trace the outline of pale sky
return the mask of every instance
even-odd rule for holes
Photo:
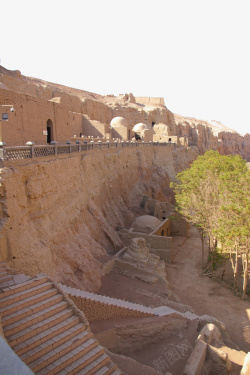
[[[0,0],[1,17],[0,24],[0,53],[1,65],[10,70],[20,70],[23,75],[34,77],[100,94],[112,94],[131,93],[135,96],[147,96],[164,97],[168,109],[181,115],[210,120],[217,120],[241,133],[250,132],[249,106],[250,108],[250,41],[249,0],[80,0],[35,0]]]

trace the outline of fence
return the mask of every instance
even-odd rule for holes
[[[29,144],[25,146],[19,146],[7,147],[4,145],[0,145],[0,161],[10,161],[28,159],[39,157],[50,156],[54,156],[64,154],[69,154],[77,152],[86,151],[97,149],[112,148],[141,147],[152,146],[171,146],[176,147],[176,143],[144,142],[104,142],[100,141],[96,142],[86,142],[82,143],[78,140],[75,145],[69,142],[63,145],[59,145],[55,142],[53,142],[49,145],[41,145]]]

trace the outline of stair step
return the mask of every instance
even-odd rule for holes
[[[35,353],[37,349],[34,349],[38,346],[42,348],[43,349],[47,347],[47,341],[55,337],[60,335],[64,336],[64,332],[68,330],[70,330],[75,327],[79,324],[79,318],[74,315],[73,315],[68,318],[57,324],[48,329],[41,332],[34,337],[32,337],[28,339],[14,347],[14,350],[19,356],[33,349],[35,350],[34,353]],[[85,326],[85,327],[86,332],[89,328]]]
[[[58,294],[58,290],[56,288],[52,288],[48,290],[33,296],[27,298],[21,301],[19,301],[5,307],[0,308],[0,313],[2,317],[6,317],[8,315],[30,306],[31,306],[37,303],[45,300],[55,295],[56,294]]]
[[[60,371],[67,366],[73,363],[83,356],[89,359],[89,364],[91,361],[91,359],[100,355],[105,351],[102,347],[98,347],[98,344],[96,340],[92,339],[85,341],[80,339],[76,341],[74,337],[73,339],[54,349],[37,360],[29,364],[29,368],[30,367],[34,373],[39,373],[41,369],[47,368],[47,374],[55,374]]]
[[[54,285],[50,282],[45,282],[47,283],[44,283],[34,287],[27,290],[21,291],[18,293],[13,294],[1,299],[0,302],[0,308],[2,308],[6,306],[8,306],[15,303],[15,302],[22,301],[27,298],[41,293],[44,291],[51,289],[53,286]]]
[[[29,306],[23,309],[21,309],[10,314],[11,315],[6,315],[5,317],[1,316],[2,320],[2,326],[4,327],[8,326],[8,325],[18,321],[47,308],[56,304],[62,301],[63,300],[63,296],[61,294],[57,294],[54,296],[46,299],[40,302],[36,303],[32,306],[31,307]]]
[[[19,344],[33,337],[43,333],[43,331],[48,330],[52,331],[52,327],[62,322],[66,319],[72,316],[72,314],[73,314],[71,309],[66,309],[66,310],[58,313],[44,320],[34,324],[13,335],[11,335],[8,339],[9,344],[12,348],[17,346]]]
[[[75,374],[79,375],[90,375],[94,374],[101,368],[110,362],[110,357],[104,353],[100,356],[99,356],[89,364],[78,372]],[[76,373],[72,373],[74,374]]]
[[[7,297],[7,296],[15,294],[28,289],[32,288],[48,281],[48,277],[43,275],[39,275],[32,279],[27,281],[10,287],[5,289],[3,294],[0,295],[0,299]]]
[[[6,270],[6,268],[0,268],[0,278],[6,275],[8,275],[8,274]]]
[[[0,284],[2,284],[12,280],[12,276],[7,274],[7,275],[2,276],[4,277],[0,277]]]
[[[68,329],[48,340],[47,336],[45,338],[46,340],[42,346],[40,342],[33,350],[28,351],[19,357],[28,365],[31,361],[32,362],[59,346],[72,339],[76,340],[80,338],[84,338],[84,342],[93,337],[93,335],[90,331],[86,330],[86,327],[80,323],[72,327],[73,328]]]
[[[0,294],[2,289],[3,292],[3,289],[8,288],[15,285],[15,282],[13,281],[13,277],[11,280],[1,283],[0,284]]]
[[[7,337],[16,333],[20,331],[37,322],[44,320],[49,317],[54,315],[67,308],[68,305],[66,301],[62,301],[58,303],[47,308],[15,322],[5,327],[4,332],[6,337]]]
[[[113,369],[108,368],[108,367],[105,366],[101,368],[96,372],[95,371],[94,375],[106,375],[113,374]]]
[[[106,364],[109,360],[109,358],[104,352],[103,348],[98,345],[86,353],[82,355],[76,352],[75,356],[69,352],[68,358],[62,358],[57,369],[55,366],[49,366],[40,372],[36,373],[39,375],[46,375],[44,374],[50,375],[54,374],[65,375],[72,375],[77,374],[86,369],[88,370],[85,373],[89,375],[97,371],[96,364],[92,365],[93,362],[99,358],[104,355],[105,357],[105,363],[104,360],[104,356],[101,360],[102,363],[101,366]],[[91,371],[92,367],[94,369]],[[67,362],[64,361],[67,360]]]

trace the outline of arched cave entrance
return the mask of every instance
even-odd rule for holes
[[[47,122],[47,143],[50,144],[52,140],[53,141],[54,140],[53,135],[53,123],[51,119],[48,119]]]
[[[137,140],[141,140],[141,138],[139,134],[135,133],[135,139]]]

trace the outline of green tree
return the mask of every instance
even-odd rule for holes
[[[198,157],[189,168],[177,175],[178,182],[170,185],[174,189],[177,209],[180,213],[196,226],[199,230],[202,242],[202,264],[204,267],[204,243],[205,235],[208,236],[211,249],[212,259],[212,267],[213,265],[213,255],[218,240],[223,244],[222,248],[230,257],[234,273],[235,287],[237,287],[237,283],[238,257],[241,256],[243,265],[243,296],[246,289],[249,261],[249,219],[250,215],[249,210],[249,172],[246,166],[246,162],[239,156],[235,156],[231,155],[227,156],[220,155],[217,151],[210,150],[202,156]]]
[[[223,200],[220,210],[220,216],[218,222],[217,234],[223,244],[224,250],[225,252],[229,253],[234,275],[234,285],[236,290],[238,289],[237,280],[238,258],[241,257],[243,270],[243,298],[245,298],[248,278],[249,259],[250,253],[249,247],[250,231],[250,170],[242,170],[241,173],[237,173],[234,169],[221,176],[223,181],[221,188]]]

